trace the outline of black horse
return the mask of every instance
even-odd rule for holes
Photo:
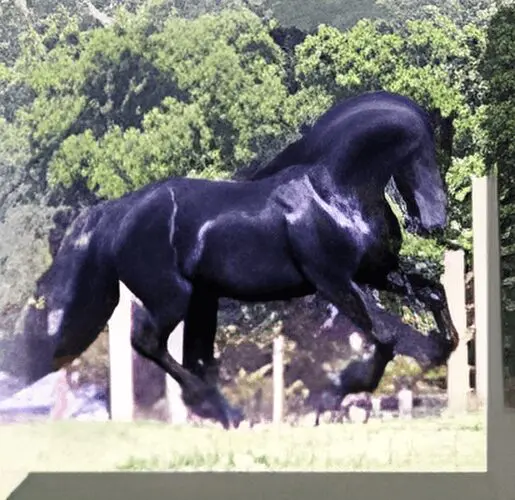
[[[364,287],[368,314],[373,320],[376,335],[363,335],[361,356],[357,357],[321,397],[317,410],[316,425],[323,410],[337,408],[348,394],[375,390],[387,364],[395,355],[402,354],[416,359],[424,370],[444,362],[457,345],[458,337],[451,318],[443,286],[439,283],[401,268],[399,253],[402,243],[402,236],[399,223],[385,197],[380,208],[384,216],[383,239],[375,247],[369,247],[361,262],[355,277],[356,283]],[[304,126],[302,137],[288,146],[279,154],[263,167],[254,165],[238,172],[236,177],[241,180],[257,180],[272,176],[294,165],[324,163],[338,168],[346,159],[346,143],[342,138],[349,136],[354,137],[352,128],[356,123],[355,114],[363,109],[363,95],[339,103],[323,115],[310,127]],[[433,228],[430,211],[418,197],[417,186],[430,181],[428,177],[416,180],[400,168],[390,181],[390,192],[398,202],[404,202],[407,231],[426,236]],[[433,313],[438,329],[424,335],[405,324],[398,318],[379,307],[370,288],[392,292],[407,300],[409,305],[417,307],[422,303]],[[392,103],[411,106],[412,102],[405,97],[384,92],[366,93],[368,105],[388,112]],[[439,181],[434,188],[441,189],[439,204],[444,198],[443,183]],[[431,116],[426,114],[426,124],[431,123]]]
[[[36,293],[26,319],[42,328],[26,330],[32,381],[76,358],[94,341],[116,307],[119,297],[118,284],[121,280],[144,305],[141,327],[133,331],[131,342],[135,350],[156,363],[182,386],[184,402],[199,414],[219,420],[226,428],[240,419],[241,415],[229,407],[214,385],[201,378],[207,366],[198,360],[210,359],[215,335],[219,296],[246,301],[266,301],[291,298],[319,292],[348,316],[371,339],[378,335],[367,310],[367,296],[357,283],[365,273],[380,276],[390,253],[384,251],[392,226],[384,200],[384,189],[392,175],[420,232],[443,227],[446,221],[446,198],[436,161],[432,131],[425,112],[409,99],[387,93],[367,94],[353,100],[346,117],[346,134],[339,139],[338,155],[321,156],[316,162],[297,164],[259,180],[228,182],[175,178],[157,182],[115,200],[103,202],[85,211],[74,221],[49,269],[37,280]],[[185,342],[183,367],[167,351],[167,338],[181,320],[185,323]]]

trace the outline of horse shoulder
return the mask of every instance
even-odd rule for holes
[[[272,201],[280,207],[287,222],[291,224],[295,224],[301,221],[307,222],[306,218],[310,208],[311,200],[303,178],[292,180],[277,187],[272,194]]]

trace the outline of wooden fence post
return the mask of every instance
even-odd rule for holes
[[[498,238],[498,232],[496,228],[498,223],[497,198],[497,177],[493,176],[472,177],[473,240],[473,260],[475,315],[475,335],[476,393],[479,405],[486,408],[487,402],[488,340],[490,292],[491,288],[490,280],[493,276],[489,266],[489,249],[491,245],[492,238]]]
[[[274,340],[273,345],[273,420],[274,424],[279,424],[283,421],[284,401],[284,362],[283,358],[284,338],[282,335],[278,335]]]
[[[109,344],[110,401],[110,415],[112,420],[121,421],[132,421],[134,412],[133,375],[133,367],[132,348],[130,339],[131,323],[131,293],[123,283],[119,281],[120,296],[119,303],[108,322]]]
[[[51,420],[60,420],[64,419],[68,409],[68,402],[71,388],[69,387],[67,373],[67,367],[66,367],[59,370],[52,395],[54,401],[49,416]]]
[[[183,424],[187,422],[188,414],[187,408],[182,399],[182,390],[179,384],[170,376],[166,373],[166,393],[168,409],[169,421],[174,424]],[[183,358],[183,344],[184,324],[182,321],[175,329],[169,337],[168,342],[168,350],[170,354],[177,362],[182,364]]]
[[[444,260],[445,270],[441,280],[444,287],[453,323],[459,335],[459,345],[451,355],[447,363],[447,379],[448,411],[453,414],[463,413],[467,411],[468,393],[470,388],[467,340],[466,298],[465,293],[465,262],[463,250],[445,252]]]
[[[399,417],[406,419],[411,419],[413,415],[413,392],[408,388],[403,388],[399,390],[397,395],[398,401]]]

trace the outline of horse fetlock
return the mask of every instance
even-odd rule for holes
[[[455,349],[454,342],[446,336],[442,335],[442,333],[437,330],[431,329],[427,336],[428,344],[423,351],[423,355],[419,361],[419,363],[423,369],[427,369],[444,364]]]
[[[191,390],[183,391],[183,400],[193,413],[203,418],[208,418],[213,419],[219,422],[227,429],[231,426],[238,427],[244,417],[243,413],[240,409],[232,408],[221,394],[216,387],[207,386],[205,387],[197,387]]]
[[[183,399],[185,403],[189,406],[197,405],[203,403],[204,401],[212,399],[218,392],[215,387],[207,386],[204,384],[187,385],[183,389]]]

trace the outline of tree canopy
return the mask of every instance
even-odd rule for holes
[[[382,0],[367,14],[355,9],[343,19],[330,14],[333,2],[303,2],[303,8],[277,0],[206,0],[195,2],[164,0],[67,0],[56,7],[52,1],[0,3],[0,230],[4,240],[0,249],[0,269],[5,280],[0,297],[0,310],[21,303],[31,289],[30,278],[42,272],[49,259],[45,238],[55,210],[62,206],[84,207],[100,199],[116,197],[153,181],[173,175],[228,179],[241,167],[268,159],[297,135],[302,125],[314,120],[337,100],[369,90],[384,89],[406,94],[437,115],[438,152],[450,197],[450,224],[444,236],[426,241],[406,233],[403,256],[425,262],[436,275],[444,248],[464,248],[470,261],[471,241],[471,177],[496,164],[503,182],[508,182],[513,154],[513,106],[512,9],[497,13],[494,1]],[[513,209],[502,208],[503,255],[512,256]],[[511,295],[514,265],[505,260],[503,277]],[[513,189],[506,184],[502,198],[512,202]],[[309,25],[298,20],[315,19]]]
[[[489,83],[486,98],[488,108],[484,118],[484,126],[488,139],[485,154],[485,161],[489,170],[496,169],[498,178],[500,205],[499,209],[500,215],[501,260],[503,324],[506,334],[505,338],[508,361],[508,375],[515,376],[515,339],[510,333],[515,326],[515,182],[514,178],[515,166],[515,145],[513,139],[515,135],[515,55],[512,49],[515,43],[515,6],[506,6],[501,8],[493,18],[488,30],[488,43],[481,66],[483,77]]]

